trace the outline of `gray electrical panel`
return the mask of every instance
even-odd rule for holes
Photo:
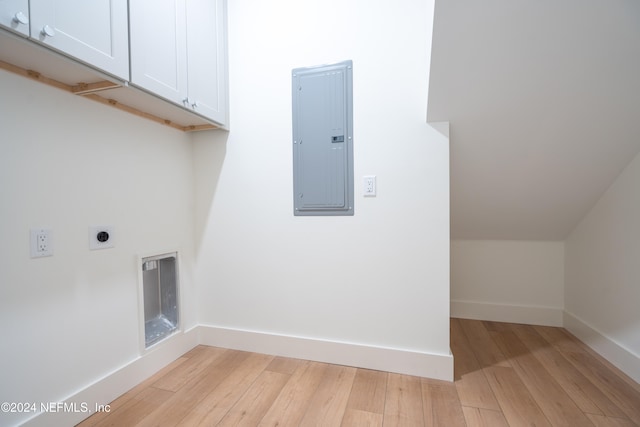
[[[304,68],[296,68],[292,72],[293,138],[294,215],[306,216],[343,215],[354,215],[353,143],[352,60],[335,64]]]

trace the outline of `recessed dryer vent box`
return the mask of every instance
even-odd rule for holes
[[[179,328],[178,277],[177,254],[174,253],[150,257],[142,258],[142,285],[144,321],[145,349],[168,337]]]
[[[292,69],[293,146],[294,215],[303,216],[354,215],[353,152],[352,61],[345,61],[336,64]]]

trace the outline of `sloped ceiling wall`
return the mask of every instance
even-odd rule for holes
[[[640,149],[640,2],[632,0],[488,0],[481,2],[465,0],[437,0],[436,5],[428,107],[428,121],[449,121],[451,125],[451,195],[452,239],[476,239],[564,240],[572,230]]]

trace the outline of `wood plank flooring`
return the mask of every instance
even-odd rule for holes
[[[640,386],[562,328],[558,328],[458,319],[451,319],[451,347],[454,355],[455,379],[453,383],[410,376],[204,346],[198,346],[113,402],[109,413],[96,413],[78,426],[329,426],[489,426],[553,426],[640,427]]]

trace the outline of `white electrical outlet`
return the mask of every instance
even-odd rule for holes
[[[376,195],[376,176],[363,176],[363,195],[367,197],[375,197]]]
[[[35,258],[51,256],[53,255],[53,244],[52,233],[50,229],[40,228],[35,228],[30,230],[30,250],[31,258]]]
[[[112,248],[114,247],[114,228],[111,226],[89,226],[89,249],[94,250]]]

